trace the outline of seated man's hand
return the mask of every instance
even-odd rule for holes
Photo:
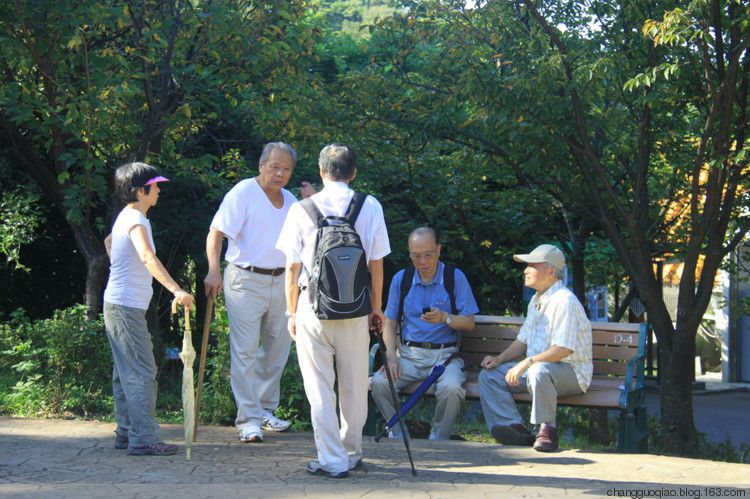
[[[420,318],[425,321],[429,323],[435,324],[444,323],[446,318],[448,314],[440,309],[432,308],[429,312],[423,313]]]
[[[485,369],[492,369],[496,367],[500,364],[499,360],[499,356],[494,356],[488,355],[486,356],[485,356],[481,363],[481,367]]]
[[[527,369],[527,363],[523,361],[517,364],[507,372],[505,379],[509,386],[516,386],[520,384],[520,379]]]

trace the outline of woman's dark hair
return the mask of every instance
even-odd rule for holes
[[[139,188],[144,188],[145,193],[148,194],[151,186],[145,183],[158,176],[157,170],[153,167],[145,163],[139,162],[131,162],[118,167],[115,173],[115,191],[122,201],[126,203],[136,202],[138,201],[136,193]]]

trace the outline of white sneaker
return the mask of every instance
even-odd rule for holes
[[[428,440],[432,441],[433,440],[440,440],[440,437],[436,434],[432,432],[431,431],[428,437]]]
[[[246,424],[239,428],[240,434],[240,441],[245,442],[261,443],[263,439],[263,435],[260,429],[257,425],[253,424]]]
[[[266,431],[273,432],[283,432],[288,430],[291,425],[291,421],[285,420],[280,419],[275,416],[269,411],[265,411],[262,417],[262,421],[261,428]]]

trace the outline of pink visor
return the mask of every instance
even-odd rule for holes
[[[165,177],[161,176],[157,176],[147,181],[144,185],[151,185],[160,182],[167,182],[170,180]]]

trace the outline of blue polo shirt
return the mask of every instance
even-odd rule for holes
[[[443,285],[443,274],[444,266],[443,262],[438,262],[438,266],[432,281],[426,284],[422,283],[419,273],[415,270],[411,288],[404,299],[404,319],[401,326],[401,334],[402,340],[437,343],[451,343],[457,341],[457,336],[455,331],[445,324],[432,324],[421,319],[423,307],[433,307],[452,314],[450,298]],[[466,316],[477,314],[479,310],[467,279],[461,270],[455,269],[455,294],[457,314]],[[405,271],[401,270],[394,277],[390,286],[387,305],[384,314],[387,319],[399,321],[398,313],[401,284]]]

